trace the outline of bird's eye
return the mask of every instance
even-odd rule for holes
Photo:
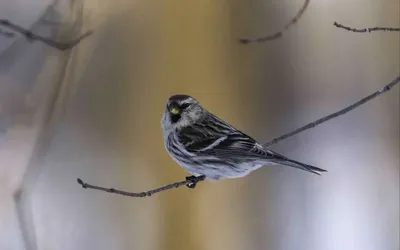
[[[181,109],[185,109],[189,107],[191,105],[188,103],[184,103],[181,105]]]
[[[175,107],[173,107],[170,111],[173,115],[177,115],[181,113],[180,112],[179,108]]]

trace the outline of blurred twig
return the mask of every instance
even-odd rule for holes
[[[259,43],[267,41],[276,39],[282,37],[284,32],[288,30],[291,26],[297,23],[302,16],[306,10],[309,4],[310,0],[305,0],[303,5],[302,7],[297,13],[284,27],[284,28],[279,31],[275,33],[260,37],[256,38],[248,38],[240,39],[239,42],[243,44],[255,43]]]
[[[278,137],[268,142],[263,145],[265,147],[275,144],[285,139],[295,135],[306,130],[313,128],[318,125],[332,119],[342,115],[362,105],[380,95],[386,92],[391,90],[394,86],[400,82],[400,76],[379,90],[352,104],[336,112],[315,121],[295,130],[291,132]],[[99,186],[92,185],[84,182],[78,178],[77,180],[80,185],[84,188],[93,189],[121,195],[125,196],[136,197],[145,197],[153,195],[153,194],[182,186],[187,186],[193,189],[197,183],[205,180],[205,176],[201,176],[197,177],[191,176],[192,177],[187,177],[185,181],[177,182],[151,190],[143,192],[136,193],[128,192],[111,188],[106,188]]]
[[[0,36],[3,36],[9,38],[14,37],[15,34],[11,32],[2,30],[1,28],[0,31]]]
[[[335,26],[339,28],[358,33],[363,33],[375,31],[400,31],[400,28],[382,27],[377,27],[367,28],[359,29],[353,28],[346,26],[343,25],[336,22],[334,22],[334,26]]]
[[[25,38],[29,41],[39,41],[49,46],[57,49],[62,51],[71,49],[75,46],[82,40],[93,33],[92,31],[88,31],[81,35],[77,38],[71,41],[65,42],[54,41],[54,40],[40,36],[28,30],[5,19],[0,19],[0,26],[4,26],[13,31],[21,34],[25,36]]]

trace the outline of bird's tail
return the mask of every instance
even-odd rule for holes
[[[282,158],[276,161],[276,163],[292,167],[304,170],[315,174],[320,175],[319,171],[320,172],[327,172],[327,170],[323,169],[310,165],[306,164],[293,160],[289,159],[285,157],[282,157]]]

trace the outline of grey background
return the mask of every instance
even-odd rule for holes
[[[168,249],[219,250],[227,249],[316,250],[399,250],[399,87],[346,115],[280,143],[272,148],[289,157],[324,168],[330,171],[320,177],[284,167],[262,168],[242,179],[202,183],[194,190],[183,188],[162,193],[147,199],[135,199],[82,189],[76,183],[77,176],[93,184],[135,191],[141,191],[183,179],[187,174],[170,159],[164,149],[160,122],[165,103],[169,96],[176,93],[185,93],[195,96],[205,107],[242,130],[263,142],[337,110],[377,90],[399,75],[400,33],[353,34],[333,27],[334,20],[354,27],[383,26],[399,26],[399,2],[394,0],[378,1],[313,1],[300,21],[281,39],[261,44],[246,46],[237,43],[238,38],[274,32],[285,24],[302,5],[302,1],[99,1],[84,1],[84,28],[96,28],[96,33],[81,44],[72,55],[70,67],[63,81],[61,96],[67,96],[55,109],[49,126],[38,140],[40,146],[30,162],[24,183],[22,208],[29,231],[29,242],[39,249],[105,249]]]

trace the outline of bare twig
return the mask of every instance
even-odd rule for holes
[[[363,104],[384,93],[388,91],[393,87],[400,82],[400,76],[399,76],[387,85],[379,90],[350,105],[345,108],[338,111],[322,118],[308,124],[293,131],[278,137],[264,144],[263,147],[267,147],[277,143],[285,139],[295,135],[299,133],[314,127],[320,124],[337,117],[343,115],[352,110]]]
[[[1,28],[0,31],[0,36],[3,36],[9,38],[14,37],[15,34],[11,32],[2,30]]]
[[[77,38],[71,41],[66,42],[62,42],[51,40],[53,39],[43,37],[33,33],[30,31],[5,19],[0,19],[0,25],[12,30],[25,36],[28,41],[39,41],[49,46],[57,49],[62,51],[71,49],[79,43],[79,42],[93,33],[92,31],[88,31],[81,35]]]
[[[121,195],[125,196],[136,197],[144,197],[151,196],[156,193],[164,191],[182,186],[187,186],[190,188],[194,188],[198,182],[204,181],[205,180],[205,176],[199,176],[197,177],[193,176],[189,176],[191,177],[187,177],[185,181],[176,182],[171,184],[170,184],[151,190],[137,193],[129,192],[124,191],[112,188],[106,188],[89,184],[84,182],[80,179],[78,177],[77,182],[83,187],[81,188],[93,189]]]
[[[314,127],[318,125],[334,118],[342,115],[354,109],[380,95],[388,91],[393,87],[400,82],[400,76],[399,76],[384,87],[351,105],[343,109],[324,117],[306,125],[289,133],[283,135],[272,140],[268,142],[263,145],[265,147],[275,144],[285,139],[295,135],[299,133]],[[77,180],[80,185],[84,188],[93,189],[126,196],[135,197],[145,197],[150,196],[156,193],[186,185],[190,188],[194,188],[197,183],[205,180],[205,176],[201,176],[197,177],[191,176],[186,178],[186,180],[167,185],[151,190],[143,192],[136,193],[128,192],[111,188],[106,188],[99,186],[92,185],[84,182],[78,178]]]
[[[297,23],[302,16],[306,10],[309,4],[310,0],[305,0],[303,5],[302,7],[292,19],[285,25],[283,29],[275,33],[260,37],[256,38],[249,38],[239,39],[239,42],[243,44],[255,43],[259,43],[267,41],[276,39],[282,37],[284,32],[288,30],[291,26]]]
[[[375,31],[400,31],[400,28],[382,27],[377,27],[367,28],[359,29],[353,28],[346,26],[343,25],[336,22],[334,22],[334,26],[335,26],[339,28],[358,33],[363,33]]]

